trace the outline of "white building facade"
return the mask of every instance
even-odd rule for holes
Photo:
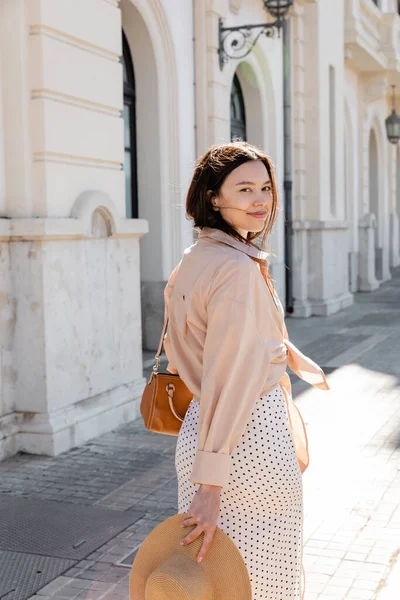
[[[226,27],[266,22],[269,18],[261,0],[33,0],[2,0],[0,12],[0,458],[18,451],[55,455],[136,417],[144,382],[142,375],[142,348],[155,349],[162,325],[164,284],[186,247],[193,243],[193,227],[185,215],[185,196],[195,161],[212,143],[227,142],[238,135],[263,148],[273,158],[282,195],[281,211],[270,245],[275,255],[271,268],[281,298],[286,295],[284,180],[293,181],[291,230],[293,243],[292,256],[293,316],[328,315],[352,304],[354,291],[371,291],[390,278],[390,269],[400,264],[400,150],[386,139],[385,120],[392,110],[391,85],[400,93],[400,18],[397,0],[296,0],[289,14],[288,45],[281,38],[261,36],[253,50],[243,59],[231,59],[221,70],[218,56],[219,18]],[[289,93],[284,111],[284,89]]]

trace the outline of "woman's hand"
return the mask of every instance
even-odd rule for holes
[[[219,486],[201,484],[193,499],[193,500],[181,524],[181,527],[196,525],[196,527],[184,538],[180,542],[181,545],[186,545],[192,542],[200,536],[204,531],[204,539],[196,561],[201,562],[206,555],[211,545],[215,531],[220,508],[220,495],[222,488]]]

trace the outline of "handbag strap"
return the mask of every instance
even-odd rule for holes
[[[156,362],[153,368],[153,374],[158,374],[159,364],[163,346],[165,336],[167,331],[168,323],[167,307],[165,305],[164,323],[157,352],[155,356]],[[168,286],[173,286],[173,285],[181,263],[179,263],[175,268],[172,273],[168,281]]]
[[[155,356],[156,362],[154,366],[153,367],[153,373],[156,374],[158,373],[159,366],[164,340],[168,325],[168,317],[166,316],[164,320],[164,323],[157,352]]]

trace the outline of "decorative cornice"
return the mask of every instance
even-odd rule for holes
[[[88,228],[85,220],[76,218],[66,217],[68,218],[14,218],[10,219],[0,218],[0,241],[5,242],[50,241],[78,240],[89,239],[98,239],[98,236],[93,234],[92,227]],[[126,238],[137,238],[141,237],[148,232],[148,221],[141,219],[117,219],[115,227],[107,239]]]
[[[120,54],[111,51],[107,49],[90,43],[85,40],[81,39],[45,25],[31,25],[29,29],[30,35],[42,35],[70,45],[72,45],[90,53],[99,55],[114,62],[119,62],[120,58]]]
[[[33,152],[33,158],[35,162],[54,162],[66,164],[74,164],[80,166],[102,168],[106,168],[116,170],[120,170],[122,167],[122,163],[118,161],[114,161],[102,159],[95,157],[86,157],[61,153],[44,151],[44,152]]]
[[[116,107],[105,105],[85,99],[86,98],[76,97],[71,95],[48,89],[33,89],[31,93],[31,97],[33,100],[38,99],[46,99],[59,102],[81,108],[97,112],[120,118],[122,109]]]

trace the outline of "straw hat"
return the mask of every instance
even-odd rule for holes
[[[251,600],[251,586],[246,566],[238,549],[229,537],[217,527],[211,547],[202,562],[198,563],[196,559],[202,544],[203,535],[184,547],[179,545],[179,540],[186,536],[196,526],[180,528],[184,514],[178,514],[165,520],[152,531],[142,543],[134,561],[130,576],[130,600]]]

